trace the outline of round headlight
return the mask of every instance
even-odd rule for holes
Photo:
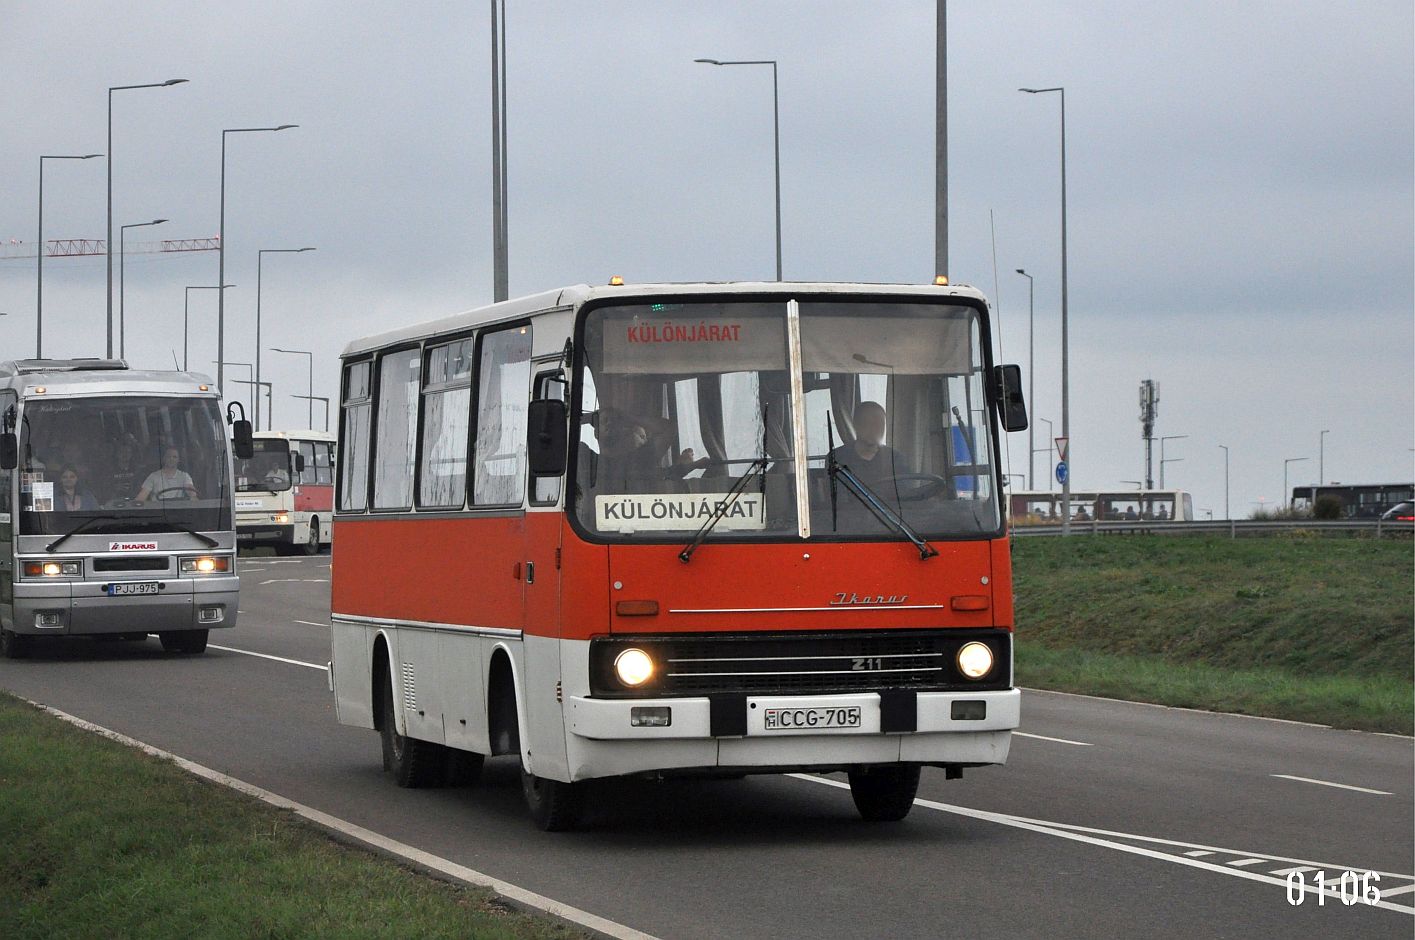
[[[654,664],[650,656],[639,648],[629,648],[619,653],[614,660],[614,667],[617,678],[624,685],[630,687],[638,687],[652,678],[654,671]]]
[[[957,664],[960,671],[963,675],[971,679],[979,679],[984,677],[993,669],[994,657],[990,648],[984,643],[973,641],[963,645],[957,656]]]

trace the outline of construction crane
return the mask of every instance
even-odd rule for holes
[[[198,238],[137,242],[127,245],[126,254],[159,254],[218,250],[220,243],[219,237]],[[47,239],[44,243],[44,257],[51,258],[106,255],[107,244],[104,239],[71,238],[67,239]],[[0,260],[32,259],[37,257],[35,242],[10,237],[0,244]]]

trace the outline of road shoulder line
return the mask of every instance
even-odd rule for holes
[[[291,811],[335,836],[348,840],[452,880],[491,890],[508,902],[537,914],[546,915],[612,940],[657,940],[653,936],[448,860],[287,798],[45,704],[26,699],[28,703],[51,715],[82,729],[159,758],[169,760],[189,773],[255,798],[272,806]]]

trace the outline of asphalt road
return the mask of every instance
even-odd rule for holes
[[[542,834],[525,817],[514,759],[489,760],[482,783],[456,790],[401,791],[381,772],[376,734],[337,725],[326,681],[329,556],[304,559],[243,559],[241,625],[212,635],[213,648],[200,657],[165,656],[154,637],[142,644],[46,640],[29,660],[0,662],[0,686],[471,868],[658,937],[815,938],[983,936],[1410,936],[1415,925],[1415,747],[1410,739],[1046,693],[1024,693],[1022,730],[1006,767],[971,770],[958,782],[926,769],[918,806],[903,824],[859,822],[847,791],[822,778],[756,777],[735,781],[601,784],[581,832]],[[1296,866],[1312,886],[1320,868],[1330,883],[1345,870],[1382,872],[1379,885],[1394,910],[1308,895],[1300,906],[1289,904],[1281,873]]]

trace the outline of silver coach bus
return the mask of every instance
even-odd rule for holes
[[[203,653],[210,629],[236,625],[238,588],[232,494],[232,462],[218,394],[209,379],[194,373],[131,370],[121,359],[0,361],[0,652],[11,658],[25,656],[35,636],[103,635],[140,641],[155,632],[166,651]],[[250,425],[229,415],[238,452],[249,448]]]

